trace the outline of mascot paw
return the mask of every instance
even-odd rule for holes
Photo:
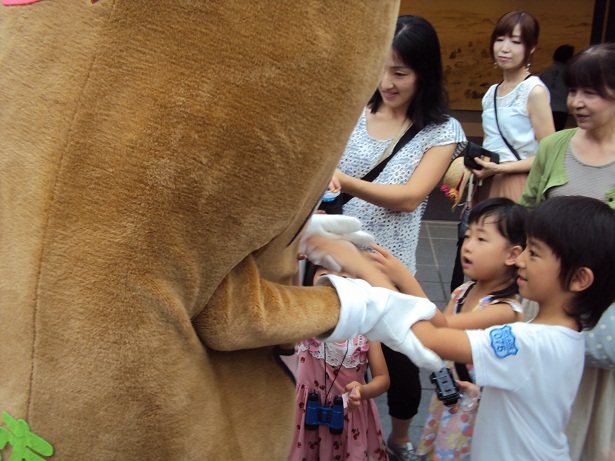
[[[410,358],[415,365],[430,371],[438,371],[442,365],[442,361],[438,355],[424,346],[410,329],[413,324],[419,321],[431,319],[435,313],[436,306],[427,299],[403,294],[388,289],[370,286],[367,282],[331,275],[320,277],[318,285],[327,281],[333,285],[337,291],[341,303],[340,320],[332,333],[325,338],[319,338],[323,341],[330,342],[349,339],[359,334],[363,335],[371,340],[382,342],[392,349],[402,353]]]
[[[340,215],[313,214],[310,220],[302,238],[301,251],[305,251],[305,240],[311,236],[317,234],[326,236],[332,238],[338,238],[348,240],[359,246],[368,246],[375,243],[375,239],[368,233],[361,230],[361,223],[358,219],[353,217]]]

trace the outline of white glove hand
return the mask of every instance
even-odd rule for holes
[[[431,319],[435,313],[436,306],[427,299],[403,294],[383,288],[371,287],[367,282],[331,275],[320,277],[317,285],[323,284],[327,279],[336,289],[341,302],[340,319],[334,331],[326,338],[318,338],[323,341],[332,342],[350,339],[359,334],[366,336],[370,340],[382,342],[392,349],[405,354],[417,366],[433,371],[439,370],[443,364],[439,356],[429,349],[425,348],[411,330],[411,326],[418,321]]]
[[[368,233],[361,230],[361,222],[356,218],[342,215],[314,214],[311,217],[307,227],[302,238],[303,240],[313,234],[320,234],[332,238],[340,238],[348,240],[360,246],[368,246],[375,243],[375,239]]]
[[[325,254],[321,254],[315,251],[306,244],[306,240],[311,236],[319,234],[330,238],[343,239],[347,240],[361,246],[368,246],[375,243],[375,239],[368,233],[361,230],[361,222],[356,218],[348,216],[339,215],[313,214],[301,239],[300,252],[304,255],[306,255],[311,262],[317,265],[321,265],[331,270],[339,272],[341,268],[334,259]]]

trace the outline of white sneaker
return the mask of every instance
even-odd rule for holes
[[[387,450],[389,457],[391,461],[419,461],[419,459],[415,452],[413,445],[409,442],[405,444],[401,445],[396,445],[391,442],[390,436],[387,442]]]

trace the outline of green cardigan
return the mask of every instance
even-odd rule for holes
[[[564,164],[566,151],[572,137],[578,128],[574,128],[557,132],[543,139],[540,143],[536,157],[530,171],[520,202],[523,206],[532,207],[540,202],[545,200],[545,195],[547,190],[553,187],[564,185],[568,182],[568,178]]]

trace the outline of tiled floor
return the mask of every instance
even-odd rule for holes
[[[417,251],[417,272],[416,276],[430,300],[434,302],[440,309],[444,308],[450,295],[450,281],[455,258],[457,238],[457,223],[450,221],[423,221]],[[429,404],[434,391],[434,387],[429,380],[427,371],[421,370],[420,375],[423,389],[419,412],[413,420],[411,425],[410,436],[412,443],[416,446],[419,440],[423,425],[427,417]],[[387,438],[391,427],[386,400],[386,394],[377,398],[376,402],[379,410],[385,436]]]

